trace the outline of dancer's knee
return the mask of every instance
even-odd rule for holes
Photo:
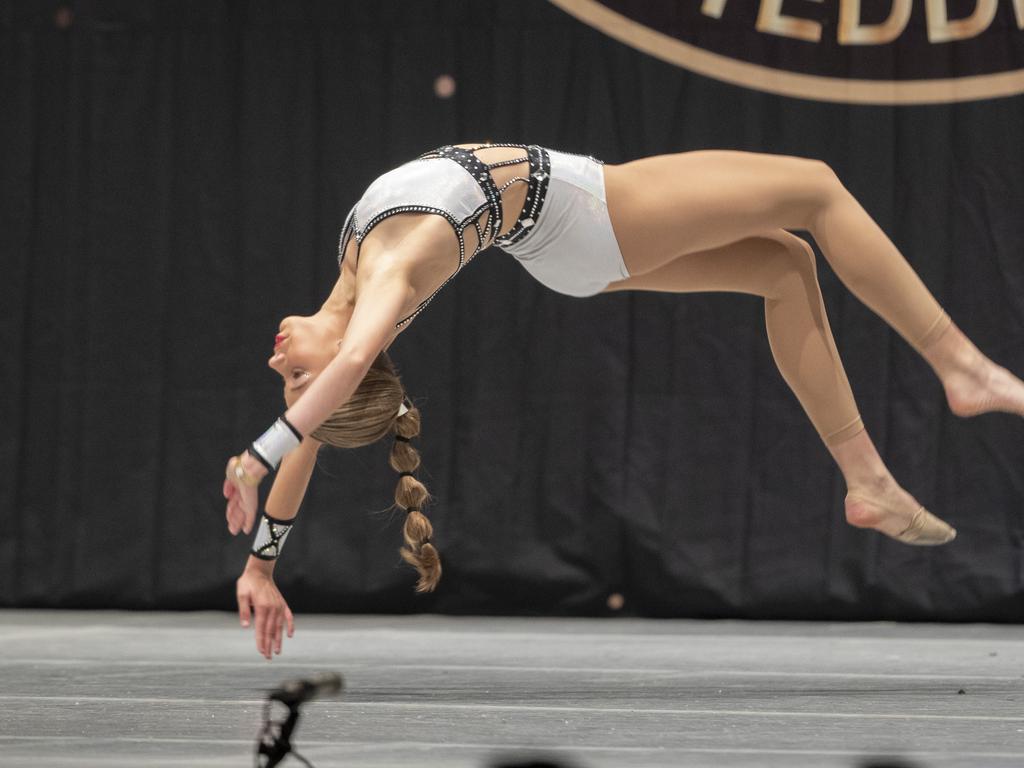
[[[820,217],[838,200],[848,192],[835,171],[827,162],[819,160],[809,160],[806,170],[806,182],[812,191],[811,204],[807,206],[801,228],[813,233],[817,230]]]

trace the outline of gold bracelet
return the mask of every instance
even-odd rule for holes
[[[242,463],[241,453],[239,456],[233,458],[234,463],[229,465],[227,472],[227,476],[229,480],[235,480],[244,486],[253,487],[258,486],[260,482],[259,478],[254,477],[246,472]]]

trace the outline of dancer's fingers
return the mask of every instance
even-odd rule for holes
[[[286,605],[285,609],[285,617],[287,622],[288,628],[288,636],[293,638],[294,632],[294,620],[293,615],[290,609]]]
[[[263,628],[263,636],[262,645],[264,654],[268,659],[272,659],[275,627],[279,622],[277,612],[272,608],[269,607],[265,609],[266,618]]]
[[[233,535],[237,535],[242,526],[243,518],[237,498],[230,500],[227,506],[226,515],[229,532]]]
[[[255,612],[256,617],[255,626],[255,636],[257,649],[260,654],[269,657],[266,651],[265,637],[267,621],[267,612],[266,607],[257,604]]]
[[[240,589],[237,594],[237,598],[240,622],[243,628],[248,627],[252,611],[252,605],[250,596],[248,592]]]
[[[275,616],[274,623],[273,649],[275,654],[280,654],[282,649],[283,633],[285,618],[282,612],[278,611]]]
[[[232,518],[234,526],[234,534],[243,531],[248,534],[251,529],[251,524],[247,526],[247,518],[248,514],[245,509],[242,500],[236,497],[232,502]]]
[[[244,491],[240,490],[237,498],[239,508],[241,512],[241,528],[248,535],[252,530],[256,515],[256,508],[258,500],[255,488],[246,488]]]

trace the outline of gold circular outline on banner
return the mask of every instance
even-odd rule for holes
[[[786,96],[830,102],[893,105],[950,103],[1013,96],[1024,92],[1024,69],[986,75],[901,81],[880,81],[841,78],[794,73],[737,60],[702,49],[650,28],[605,6],[598,0],[548,0],[554,5],[608,36],[667,62],[711,78],[754,89]]]

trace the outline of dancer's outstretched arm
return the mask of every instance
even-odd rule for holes
[[[241,625],[247,628],[254,614],[255,639],[258,651],[268,659],[275,653],[280,654],[285,624],[289,638],[294,635],[294,619],[291,611],[273,580],[273,573],[276,559],[267,560],[250,555],[243,572],[236,582],[236,595]],[[284,457],[266,503],[267,514],[278,520],[291,522],[296,517],[309,483],[321,442],[306,436],[299,448]]]
[[[374,360],[388,343],[407,303],[413,294],[406,268],[396,264],[377,268],[370,276],[361,281],[357,275],[357,299],[355,308],[338,353],[285,415],[289,422],[305,436],[312,432],[352,396]]]

